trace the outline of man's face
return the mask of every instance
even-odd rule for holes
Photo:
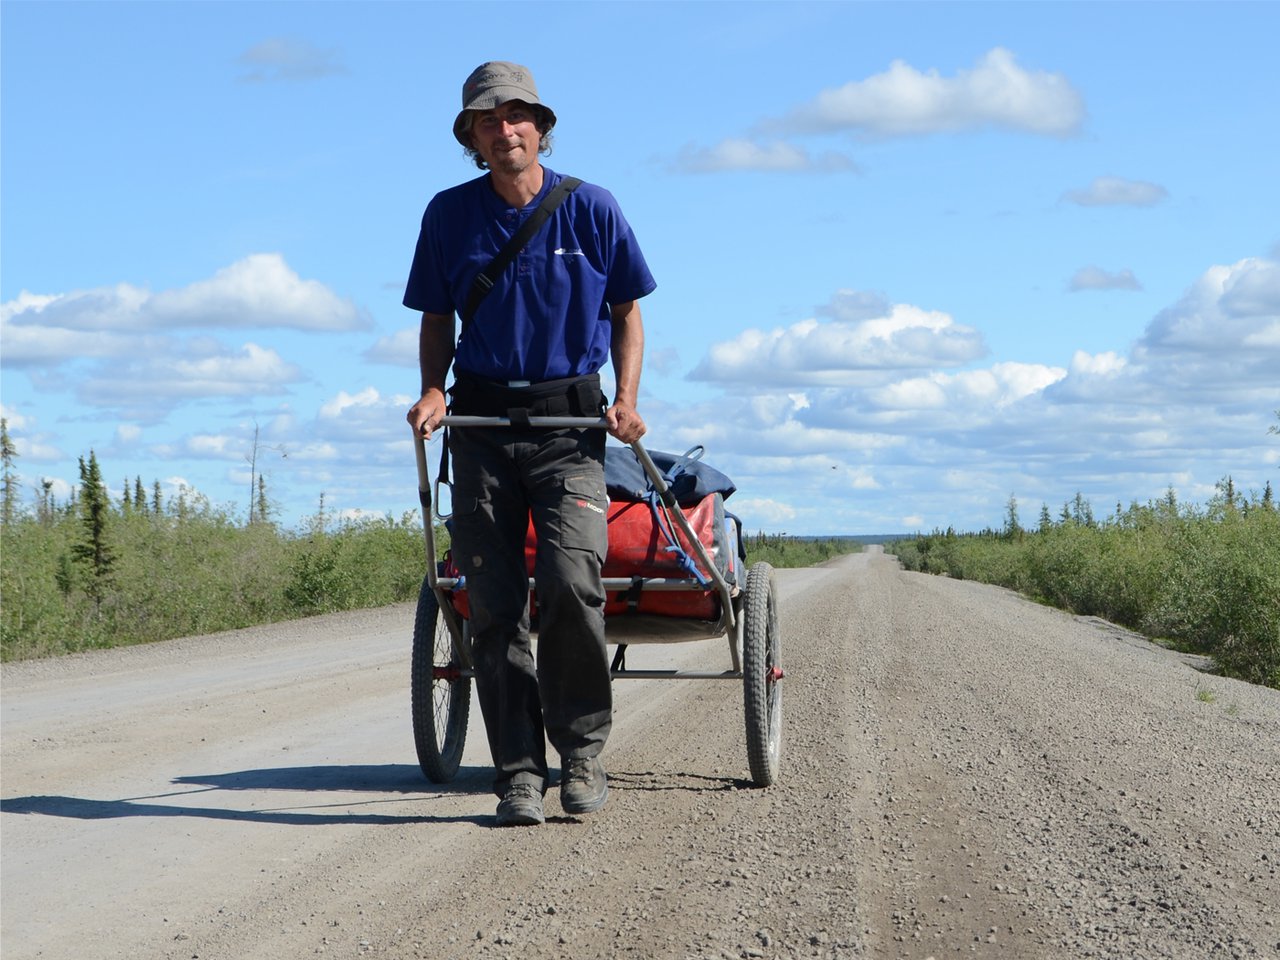
[[[471,128],[472,141],[476,149],[492,170],[513,174],[521,173],[537,162],[540,134],[537,128],[535,109],[521,101],[509,101],[490,111],[477,112]]]

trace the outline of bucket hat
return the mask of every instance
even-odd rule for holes
[[[491,110],[508,101],[517,100],[540,107],[545,113],[549,122],[548,129],[556,123],[555,113],[540,101],[533,76],[527,67],[507,61],[490,61],[476,68],[465,81],[462,90],[462,109],[455,120],[453,130],[456,139],[465,147],[470,147],[463,126],[467,112],[473,110],[480,111]]]

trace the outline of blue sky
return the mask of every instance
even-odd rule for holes
[[[401,515],[417,505],[406,409],[417,389],[416,316],[399,305],[421,214],[432,193],[476,175],[449,132],[466,74],[488,58],[527,63],[559,119],[548,167],[605,185],[620,199],[660,286],[643,304],[648,339],[641,402],[652,448],[679,451],[699,442],[740,487],[732,502],[748,528],[818,535],[1000,525],[1011,494],[1026,522],[1082,492],[1099,514],[1176,489],[1182,500],[1204,500],[1227,473],[1246,491],[1280,479],[1280,438],[1267,432],[1280,405],[1280,64],[1280,6],[1269,3],[520,3],[3,3],[0,7],[0,361],[0,396],[29,500],[45,477],[68,496],[79,457],[94,449],[114,493],[136,476],[246,512],[253,433],[279,520],[294,526],[316,511]]]

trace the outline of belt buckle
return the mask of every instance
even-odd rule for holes
[[[504,385],[508,388],[514,388],[512,389],[530,387],[533,382],[526,380],[512,380],[510,381],[506,381]]]

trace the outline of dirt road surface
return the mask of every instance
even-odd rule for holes
[[[421,778],[413,753],[407,692],[411,605],[3,668],[0,946],[5,960],[230,960],[326,957],[453,958],[1126,958],[1280,958],[1280,693],[1204,674],[1195,663],[1108,625],[1040,607],[997,588],[901,572],[893,559],[873,550],[814,570],[778,571],[785,661],[785,752],[780,783],[764,791],[748,786],[740,685],[732,682],[619,681],[615,730],[605,755],[613,787],[605,811],[579,819],[562,815],[553,789],[544,827],[496,830],[478,710],[458,781],[441,789]],[[629,666],[671,661],[721,670],[729,658],[719,642],[635,648]]]

